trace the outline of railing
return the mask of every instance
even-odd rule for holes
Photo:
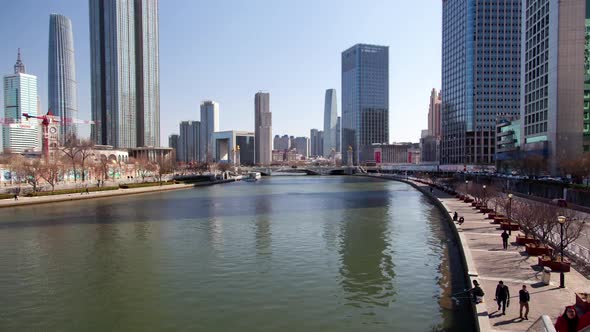
[[[543,315],[533,323],[527,330],[527,332],[556,332],[556,331],[552,322],[548,315]]]

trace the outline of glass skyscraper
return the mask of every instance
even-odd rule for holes
[[[347,150],[349,146],[353,148],[353,163],[356,164],[364,159],[360,153],[363,147],[375,143],[389,143],[389,82],[388,47],[363,44],[358,44],[342,52],[342,150]],[[343,164],[347,164],[349,155],[343,154]]]
[[[159,64],[158,0],[89,0],[90,19],[92,99],[92,119],[97,122],[92,128],[91,137],[99,144],[113,145],[118,148],[127,148],[160,145]]]
[[[324,135],[323,156],[327,158],[331,156],[332,151],[336,152],[337,146],[336,142],[337,138],[337,102],[336,89],[328,89],[325,94],[324,117]]]
[[[54,116],[58,116],[61,122],[59,127],[60,131],[59,136],[62,143],[70,135],[75,135],[77,132],[75,123],[71,119],[78,118],[77,88],[75,62],[72,25],[70,19],[62,15],[56,14],[50,14],[49,35],[48,70],[48,90],[49,108]]]
[[[202,162],[212,162],[215,158],[213,154],[213,133],[219,131],[219,103],[212,101],[204,101],[200,106],[200,133],[199,156],[199,160]]]
[[[270,111],[270,94],[266,92],[259,92],[255,94],[255,164],[264,165],[270,165],[272,158],[272,114]]]
[[[37,76],[26,74],[25,67],[21,59],[20,48],[14,68],[14,74],[5,75],[3,79],[4,95],[4,118],[8,123],[3,126],[3,152],[20,153],[27,151],[39,150],[40,144],[40,128],[36,119],[26,120],[21,116],[25,113],[32,115],[38,115],[38,111]]]
[[[500,116],[517,116],[520,112],[521,8],[522,0],[491,1],[487,0],[444,0],[443,5],[442,34],[442,120],[441,163],[446,164],[493,164],[495,151],[495,121]]]

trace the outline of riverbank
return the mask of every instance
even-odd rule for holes
[[[41,196],[31,197],[19,197],[18,200],[10,199],[4,199],[0,200],[0,208],[4,208],[31,205],[64,202],[82,200],[104,198],[119,196],[133,195],[167,191],[188,189],[197,187],[214,185],[223,183],[234,182],[234,178],[229,180],[223,180],[206,182],[202,182],[194,184],[170,184],[166,185],[124,189],[122,188],[114,190],[96,191],[87,193],[79,193]]]
[[[475,306],[475,313],[477,322],[481,331],[525,331],[542,315],[549,315],[553,322],[563,313],[564,307],[575,303],[575,292],[586,292],[590,286],[590,282],[573,268],[566,275],[566,288],[559,288],[559,273],[552,273],[550,285],[544,285],[541,281],[542,272],[537,266],[537,257],[528,255],[524,252],[524,248],[516,245],[515,238],[520,232],[513,232],[509,240],[510,244],[508,250],[503,250],[498,226],[490,223],[488,219],[471,206],[442,191],[435,189],[431,193],[428,185],[410,180],[382,176],[378,178],[389,179],[408,183],[435,201],[439,207],[445,211],[445,215],[459,239],[462,249],[466,272],[470,281],[478,280],[485,293],[484,302]],[[497,309],[497,305],[494,300],[495,288],[500,279],[510,288],[512,305],[507,308],[506,315],[502,315]],[[529,320],[520,320],[519,315],[518,292],[526,284],[531,297]],[[452,222],[451,216],[455,211],[466,219],[462,226]]]

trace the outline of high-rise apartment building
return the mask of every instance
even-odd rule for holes
[[[270,111],[270,94],[266,92],[258,92],[255,96],[255,164],[266,165],[270,165],[272,158],[272,114]]]
[[[584,123],[583,130],[583,152],[590,152],[590,0],[586,0],[585,23],[585,43],[584,64],[585,68],[584,73],[584,115],[583,119]]]
[[[336,152],[342,152],[341,147],[341,117],[339,116],[337,117],[336,134]]]
[[[59,140],[62,144],[68,136],[77,134],[76,124],[71,120],[78,118],[77,87],[74,49],[72,23],[69,18],[58,14],[50,14],[49,35],[48,66],[48,90],[49,108],[54,115],[60,118]]]
[[[328,89],[325,93],[324,116],[324,133],[323,156],[326,157],[330,157],[332,151],[336,152],[337,132],[337,121],[338,117],[337,112],[337,102],[336,89]]]
[[[299,153],[302,157],[307,159],[309,157],[310,145],[310,139],[307,137],[296,137],[295,140],[295,148],[298,155]]]
[[[320,130],[316,129],[311,129],[310,132],[310,156],[319,157],[323,156],[324,155],[323,151],[324,145],[324,132]]]
[[[179,162],[179,158],[178,154],[179,150],[178,147],[180,139],[180,135],[178,134],[170,134],[168,138],[168,147],[173,148],[175,152],[175,160]]]
[[[541,155],[547,160],[549,172],[553,174],[559,173],[560,162],[571,160],[580,156],[582,149],[584,118],[584,82],[585,48],[585,24],[586,0],[555,1],[543,0],[528,0],[523,2],[524,22],[522,52],[521,123],[523,127],[521,131],[524,156]]]
[[[201,119],[200,124],[200,136],[199,159],[202,162],[212,162],[214,158],[213,153],[213,133],[219,131],[219,103],[212,101],[204,101],[200,106],[200,115]]]
[[[281,136],[279,135],[275,135],[273,143],[273,150],[277,150],[282,151],[288,150],[292,147],[291,144],[291,140],[289,136],[290,135],[285,135]]]
[[[439,138],[441,137],[441,96],[440,92],[433,88],[431,92],[429,105],[428,116],[428,129],[429,135]]]
[[[5,75],[3,79],[4,95],[4,118],[7,123],[2,127],[3,135],[2,139],[4,152],[21,153],[26,151],[39,150],[40,144],[40,129],[37,121],[33,120],[27,121],[23,119],[23,114],[38,115],[38,111],[39,105],[37,87],[37,77],[26,73],[25,66],[21,59],[20,48],[17,57],[17,61],[14,67],[14,74]]]
[[[91,61],[92,101],[92,119],[97,123],[92,126],[91,137],[97,144],[112,145],[118,148],[126,148],[156,146],[160,146],[160,108],[158,0],[89,0]]]
[[[500,1],[478,0],[444,0],[443,4],[442,31],[442,119],[441,163],[446,164],[493,164],[495,151],[495,121],[500,116],[514,116],[520,113],[520,79],[522,0],[504,0]]]
[[[192,162],[197,162],[200,160],[200,156],[201,126],[201,122],[197,121],[182,121],[179,126],[179,131],[180,135],[178,144],[177,155],[177,161],[187,163]]]
[[[358,44],[342,52],[342,144],[345,151],[350,146],[353,150],[353,161],[355,165],[362,160],[361,155],[362,147],[377,143],[389,143],[389,82],[388,47],[363,44]],[[343,165],[348,163],[348,154],[343,154]]]

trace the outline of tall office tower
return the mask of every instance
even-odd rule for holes
[[[310,139],[307,137],[296,137],[295,140],[295,148],[297,152],[297,154],[301,154],[302,156],[303,157],[307,159],[309,156],[310,143]]]
[[[278,134],[274,136],[273,143],[273,150],[281,150],[281,138]]]
[[[324,155],[323,151],[324,145],[324,132],[316,129],[311,129],[310,132],[310,154],[311,156],[320,157]]]
[[[337,117],[336,134],[336,152],[342,152],[341,147],[341,117],[339,116]]]
[[[177,158],[178,161],[186,163],[193,162],[198,162],[200,158],[200,151],[201,131],[201,122],[197,121],[181,121],[179,128],[180,135],[178,147]]]
[[[336,151],[336,145],[337,117],[337,104],[336,89],[328,89],[325,94],[324,117],[324,138],[323,153],[324,157],[330,157],[332,151]]]
[[[440,92],[433,88],[431,92],[429,105],[428,116],[428,131],[429,135],[438,138],[442,137],[441,136],[441,96]]]
[[[173,148],[175,152],[175,160],[178,161],[179,161],[179,154],[178,156],[179,151],[178,146],[179,148],[180,135],[178,134],[170,134],[168,138],[168,147]]]
[[[522,75],[521,100],[522,140],[525,156],[542,155],[547,162],[548,170],[553,174],[559,173],[560,162],[567,161],[580,156],[582,149],[584,117],[584,81],[585,41],[585,22],[586,0],[555,1],[543,0],[527,0],[523,9],[525,27],[522,34]]]
[[[353,163],[356,164],[363,159],[360,153],[365,146],[375,143],[389,143],[389,82],[388,47],[363,44],[358,44],[342,52],[342,140],[343,150],[351,146],[353,150]],[[348,163],[348,153],[343,158],[343,165]]]
[[[283,135],[281,138],[281,142],[282,150],[289,150],[292,146],[291,141],[291,137],[290,139],[289,135]]]
[[[77,134],[76,124],[71,119],[78,118],[77,88],[73,36],[72,25],[70,19],[62,15],[56,14],[51,14],[49,28],[48,77],[48,90],[49,108],[54,115],[59,117],[61,122],[59,133],[59,140],[62,144],[68,136]]]
[[[270,97],[269,93],[263,92],[258,92],[255,96],[255,164],[268,165],[271,163],[272,155],[272,114],[270,111]]]
[[[204,101],[200,106],[200,115],[201,119],[200,124],[200,135],[199,160],[202,162],[212,162],[214,158],[213,153],[213,133],[219,131],[219,103],[212,101]]]
[[[585,23],[585,56],[584,63],[585,67],[584,86],[584,116],[583,139],[583,152],[590,152],[590,0],[586,0]]]
[[[112,145],[118,148],[128,148],[160,145],[160,108],[158,0],[89,0],[90,25],[91,63],[92,97],[92,120],[96,121],[91,130],[91,138],[99,144]]]
[[[501,116],[513,116],[519,113],[520,84],[521,0],[488,1],[484,0],[444,0],[443,5],[442,32],[442,144],[441,163],[446,164],[494,164],[495,128],[496,119]]]
[[[20,49],[18,49],[17,61],[14,67],[14,74],[5,75],[3,84],[4,88],[4,117],[8,123],[3,128],[3,152],[20,153],[33,150],[38,150],[40,146],[40,130],[37,120],[33,120],[27,121],[23,120],[22,114],[27,113],[31,115],[38,115],[37,77],[33,75],[26,74],[25,66],[21,59]]]

